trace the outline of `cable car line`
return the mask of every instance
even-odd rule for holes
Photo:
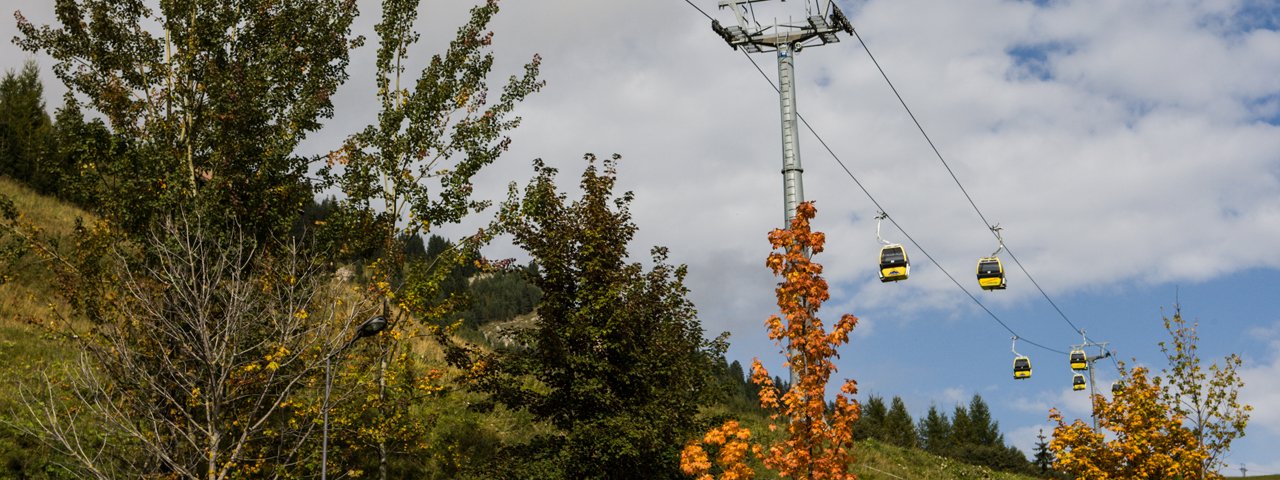
[[[700,13],[709,20],[715,21],[715,19],[708,14],[702,9],[695,4],[690,0],[683,0],[688,4]]]
[[[807,120],[803,115],[797,112],[797,117],[800,121],[819,143],[836,162],[847,175],[876,207],[881,215],[891,222],[911,243],[917,249],[929,259],[931,263],[937,267],[955,285],[972,301],[976,304],[989,316],[1012,335],[1031,345],[1050,352],[1068,356],[1068,352],[1047,346],[1020,336],[1007,324],[971,293],[925,249],[892,217],[888,215],[883,207],[878,201],[852,172],[825,140]],[[743,51],[742,54],[747,59],[766,81],[775,91],[780,92],[779,88],[763,69],[759,65],[747,52]],[[715,19],[708,14],[690,0],[684,1],[709,20],[715,22]],[[859,36],[858,38],[864,49],[868,48]],[[977,210],[976,203],[975,205],[970,197],[970,203]],[[922,133],[925,133],[922,127],[916,122]],[[1010,251],[1010,255],[1017,263],[1017,260]],[[894,89],[895,96],[897,94],[896,87]],[[930,145],[933,146],[932,140],[929,140]],[[883,77],[888,81],[887,74]],[[938,152],[935,146],[934,148],[935,153]],[[1002,247],[1004,242],[1000,239]],[[940,153],[938,153],[939,158],[942,158]],[[968,197],[967,190],[964,194]],[[866,51],[870,56],[870,50]],[[902,101],[900,94],[898,99]],[[906,107],[905,101],[902,106]],[[985,216],[982,221],[986,222]],[[911,114],[909,108],[907,113]],[[947,170],[951,171],[949,165]],[[881,70],[882,75],[884,75],[882,68]],[[914,114],[911,115],[914,121]],[[982,216],[981,211],[977,212]],[[1044,290],[1040,289],[1043,295]],[[1008,251],[1007,246],[1004,250]],[[1062,314],[1061,309],[1058,313]],[[1062,318],[1066,319],[1065,314]],[[877,62],[877,68],[880,68]],[[924,135],[928,139],[927,134]],[[1025,268],[1022,269],[1026,273]]]
[[[798,119],[853,181],[882,214],[910,241],[913,246],[923,254],[967,296],[994,320],[1011,334],[1018,337],[1027,343],[1053,353],[1068,355],[1065,351],[1046,346],[1020,336],[1010,327],[971,293],[903,228],[892,216],[887,215],[884,208],[878,201],[857,178],[823,138],[816,131],[802,114],[797,113]],[[778,87],[756,62],[744,51],[743,56],[748,59],[761,75],[776,91]]]
[[[869,57],[891,90],[922,135],[930,147],[981,220],[993,233],[1001,243],[1008,255],[1059,315],[1075,332],[1083,335],[1084,331],[1069,318],[1040,285],[1010,249],[1004,245],[998,231],[998,225],[993,226],[983,213],[943,156],[903,98],[855,28],[851,28],[853,34]]]

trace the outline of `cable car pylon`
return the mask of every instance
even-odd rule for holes
[[[1110,342],[1096,342],[1089,340],[1085,331],[1080,329],[1082,343],[1072,346],[1070,358],[1072,370],[1087,370],[1088,378],[1088,386],[1090,390],[1090,399],[1097,395],[1093,372],[1093,366],[1095,361],[1111,357],[1113,353],[1107,348]],[[1073,390],[1084,390],[1082,383],[1084,375],[1075,373],[1073,381]],[[1085,354],[1085,349],[1091,347],[1097,347],[1100,353],[1096,355],[1089,356]],[[1091,411],[1094,428],[1097,429],[1097,411]],[[1077,368],[1079,356],[1083,356],[1084,368]]]
[[[753,19],[748,20],[750,4],[765,2],[769,0],[720,0],[719,9],[730,8],[736,19],[737,26],[725,26],[713,18],[711,28],[735,50],[741,48],[744,53],[776,52],[778,68],[778,86],[781,124],[784,219],[784,229],[788,229],[799,205],[804,201],[798,132],[798,113],[796,103],[794,68],[794,56],[802,49],[839,42],[838,31],[853,35],[853,27],[834,1],[828,1],[826,17],[813,10],[802,21],[778,23],[765,28]],[[793,365],[789,379],[794,383],[799,376]]]

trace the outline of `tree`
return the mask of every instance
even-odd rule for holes
[[[415,354],[409,338],[429,335],[446,344],[455,313],[466,308],[460,296],[479,250],[495,232],[496,224],[435,251],[435,239],[422,249],[423,256],[407,255],[406,242],[486,208],[487,202],[472,200],[472,177],[495,160],[509,147],[508,131],[519,125],[520,119],[512,114],[516,105],[543,85],[538,78],[540,59],[536,54],[519,75],[512,75],[497,93],[487,85],[495,58],[491,50],[494,33],[486,30],[500,7],[492,0],[471,9],[470,14],[444,52],[434,55],[415,78],[407,75],[405,65],[419,38],[414,26],[421,0],[390,0],[383,2],[381,21],[375,26],[380,41],[375,64],[379,112],[376,121],[350,137],[328,156],[320,172],[324,185],[338,187],[345,196],[334,215],[331,237],[341,260],[359,261],[381,299],[397,308],[389,309],[392,327],[380,351],[364,410],[383,412],[375,428],[361,429],[362,443],[377,450],[379,478],[387,478],[391,455],[411,456],[422,432],[383,422],[382,418],[406,418],[418,394],[412,389],[402,389],[398,395],[387,381],[412,373]]]
[[[877,395],[871,394],[862,406],[858,421],[854,424],[854,432],[855,438],[860,440],[871,439],[883,439],[883,427],[888,411],[883,398]]]
[[[60,0],[56,6],[57,26],[35,26],[18,12],[18,44],[28,51],[46,53],[56,61],[52,69],[73,94],[87,100],[87,106],[103,116],[116,139],[109,151],[96,151],[80,166],[98,177],[105,194],[97,210],[136,235],[145,236],[157,219],[180,208],[206,205],[210,215],[222,212],[257,240],[284,234],[312,192],[304,176],[312,159],[293,154],[296,145],[333,113],[331,97],[347,77],[348,50],[362,42],[349,31],[357,10],[355,1],[321,0],[307,2],[180,0],[160,2],[157,11],[141,0]]]
[[[57,179],[58,170],[54,166],[57,152],[51,119],[45,108],[42,85],[37,64],[29,59],[20,72],[8,71],[0,82],[0,175],[5,175],[28,184],[41,193],[56,193],[58,184]]]
[[[951,424],[946,414],[940,413],[935,405],[931,405],[925,417],[920,420],[917,430],[920,438],[919,443],[926,451],[938,455],[943,455],[950,450],[951,442]]]
[[[951,420],[933,408],[920,423],[921,443],[928,451],[975,465],[987,466],[994,469],[1017,472],[1026,471],[1029,467],[1025,454],[1016,448],[1005,444],[1003,436],[999,431],[998,423],[993,420],[988,406],[981,396],[975,394],[967,405],[957,404]]]
[[[906,448],[914,448],[918,446],[915,425],[902,400],[899,396],[894,396],[891,405],[882,425],[882,439],[888,443]]]
[[[957,404],[952,414],[951,433],[950,438],[953,449],[957,449],[965,445],[971,445],[976,444],[977,438],[974,432],[974,428],[967,408],[962,404]],[[954,455],[957,450],[952,450]]]
[[[379,232],[373,241],[390,242],[399,234],[410,236],[430,232],[432,228],[459,221],[463,216],[484,208],[489,203],[472,200],[471,178],[501,155],[511,143],[506,133],[520,124],[520,118],[511,115],[516,105],[544,85],[538,78],[540,59],[536,54],[520,76],[512,75],[498,95],[491,95],[487,82],[495,58],[490,49],[494,33],[485,30],[499,8],[495,0],[473,8],[468,22],[460,28],[445,53],[433,56],[427,67],[422,70],[412,88],[401,86],[405,63],[420,35],[412,30],[420,0],[389,0],[383,3],[383,19],[376,27],[381,41],[377,56],[377,99],[381,108],[377,121],[349,138],[341,148],[331,153],[321,171],[327,185],[335,185],[346,194],[345,213],[370,218]],[[397,222],[407,222],[401,229]]]
[[[1094,398],[1094,410],[1099,413],[1099,427],[1118,433],[1115,441],[1102,443],[1101,433],[1086,434],[1072,425],[1066,426],[1054,409],[1059,425],[1051,445],[1060,462],[1101,475],[1115,476],[1135,471],[1156,472],[1199,478],[1220,478],[1221,458],[1233,440],[1243,435],[1252,406],[1238,403],[1237,396],[1244,383],[1236,371],[1242,363],[1238,355],[1228,355],[1223,366],[1214,363],[1206,371],[1201,365],[1197,350],[1198,336],[1196,323],[1188,325],[1181,315],[1180,308],[1176,307],[1173,318],[1164,317],[1164,326],[1170,337],[1170,342],[1158,342],[1169,363],[1162,376],[1151,376],[1149,381],[1146,369],[1136,368],[1127,374],[1121,364],[1122,379],[1127,375],[1140,382],[1137,386],[1129,379],[1122,380],[1122,390],[1109,402],[1099,396]],[[1109,451],[1123,448],[1123,454],[1099,455],[1095,462],[1082,461],[1077,454],[1064,461],[1062,450]],[[1105,424],[1102,420],[1103,412],[1111,416]],[[1059,431],[1065,436],[1060,440]]]
[[[249,473],[279,476],[310,455],[314,424],[308,422],[317,397],[305,391],[323,372],[323,359],[337,354],[346,339],[353,338],[355,325],[374,313],[373,306],[330,283],[317,265],[286,246],[264,249],[233,228],[209,227],[201,217],[176,216],[148,236],[150,261],[142,261],[128,244],[112,249],[111,269],[119,284],[115,299],[92,330],[70,330],[81,352],[63,371],[44,372],[24,388],[24,404],[39,434],[68,459],[76,475],[101,479],[164,477],[218,480]]]
[[[57,185],[56,192],[59,197],[92,212],[107,212],[103,205],[111,205],[120,199],[114,197],[119,194],[113,190],[115,178],[108,179],[104,172],[115,171],[123,165],[122,161],[114,160],[123,156],[123,142],[113,134],[101,119],[86,120],[79,101],[73,96],[68,96],[64,104],[57,112],[55,128],[57,151],[53,158],[59,164],[52,169],[55,173]]]
[[[1049,445],[1043,433],[1043,428],[1038,432],[1033,463],[1038,467],[1041,475],[1048,474],[1054,462],[1056,461],[1053,452],[1049,449]]]
[[[618,155],[604,161],[601,169],[593,155],[586,155],[588,165],[581,177],[582,198],[572,202],[555,187],[556,170],[535,160],[535,175],[519,202],[519,217],[511,228],[516,243],[528,252],[539,267],[531,281],[542,292],[535,325],[527,335],[532,348],[490,353],[472,349],[464,360],[478,387],[511,408],[526,410],[555,429],[528,445],[510,446],[511,464],[507,476],[522,478],[682,478],[677,464],[681,443],[695,432],[699,403],[715,388],[711,374],[722,349],[722,341],[706,342],[684,283],[686,267],[668,265],[666,248],[652,248],[652,268],[628,262],[627,246],[636,231],[628,207],[633,194],[614,195]]]
[[[312,157],[294,154],[298,143],[333,113],[331,97],[347,77],[348,51],[364,41],[349,30],[357,10],[357,1],[173,0],[152,8],[142,0],[60,0],[56,8],[59,26],[36,26],[18,14],[21,47],[53,56],[57,76],[107,122],[84,124],[92,134],[66,147],[93,189],[82,196],[100,201],[93,210],[106,218],[106,227],[76,238],[77,246],[124,243],[153,248],[143,240],[157,222],[175,210],[207,216],[207,228],[236,224],[237,230],[208,235],[247,239],[260,248],[283,248],[268,240],[287,237],[302,207],[312,200],[312,186],[305,175],[310,165],[324,161],[321,185],[342,189],[344,200],[327,209],[324,228],[315,229],[318,242],[339,260],[360,262],[373,300],[391,320],[387,332],[369,344],[378,350],[371,368],[339,372],[335,389],[354,398],[333,411],[340,421],[359,425],[334,446],[332,462],[364,468],[372,457],[382,479],[395,460],[411,457],[422,444],[426,426],[407,415],[424,397],[438,393],[437,372],[424,371],[409,339],[428,333],[445,335],[439,327],[459,304],[443,292],[446,279],[472,259],[492,232],[478,232],[429,261],[407,261],[402,242],[480,210],[486,203],[472,200],[471,178],[508,148],[507,131],[519,124],[513,107],[540,86],[537,57],[497,92],[486,86],[493,62],[487,25],[499,9],[493,0],[475,8],[445,52],[433,57],[411,85],[400,85],[407,55],[419,37],[412,31],[419,1],[389,0],[383,4],[377,67],[379,115],[376,123],[351,136],[328,156]],[[111,283],[110,270],[97,263],[102,256],[81,247],[78,261],[65,264],[74,304],[87,318],[98,319]],[[313,460],[282,465],[304,473],[315,465]],[[5,226],[16,232],[29,232],[13,225],[15,214]],[[72,102],[68,118],[82,118]]]
[[[771,252],[765,264],[783,280],[775,291],[782,316],[772,315],[766,322],[769,337],[782,347],[789,367],[795,372],[794,381],[784,393],[757,358],[753,361],[752,381],[760,386],[760,405],[772,411],[770,429],[784,427],[786,436],[768,447],[753,444],[750,452],[763,460],[764,465],[784,477],[818,479],[850,479],[857,477],[848,471],[853,463],[854,426],[859,416],[859,404],[848,397],[857,393],[856,381],[846,379],[832,403],[826,401],[826,387],[835,368],[832,358],[837,355],[836,348],[846,342],[857,321],[856,317],[846,314],[833,324],[830,333],[817,314],[822,303],[829,298],[826,281],[821,277],[822,266],[810,259],[823,251],[825,235],[811,231],[810,222],[817,212],[811,201],[800,204],[788,230],[773,230],[769,235],[772,247],[783,252]],[[734,455],[727,459],[722,453],[716,464],[709,462],[703,445],[715,444],[710,433],[703,442],[691,441],[682,453],[682,469],[687,474],[709,479],[717,472],[721,478],[739,478],[755,474],[742,463],[746,457]]]
[[[1148,479],[1167,478],[1186,478],[1199,474],[1207,454],[1196,444],[1194,432],[1183,426],[1184,418],[1162,401],[1162,388],[1158,377],[1152,381],[1148,379],[1146,369],[1139,367],[1126,372],[1122,367],[1123,388],[1109,401],[1101,395],[1093,397],[1093,409],[1096,414],[1099,430],[1095,430],[1079,418],[1068,425],[1056,408],[1050,411],[1050,420],[1056,423],[1049,449],[1055,457],[1053,468],[1081,479],[1140,478]]]
[[[1204,450],[1206,457],[1198,473],[1198,478],[1204,479],[1218,471],[1224,466],[1223,458],[1234,439],[1243,436],[1253,406],[1238,402],[1238,392],[1245,385],[1237,370],[1242,364],[1241,358],[1233,353],[1225,357],[1222,366],[1215,362],[1205,372],[1198,353],[1198,322],[1187,323],[1181,314],[1180,306],[1176,305],[1173,318],[1163,317],[1163,323],[1172,343],[1158,342],[1170,366],[1162,371],[1167,382],[1162,389],[1163,400],[1175,414],[1186,419],[1188,426],[1195,435],[1196,443]]]
[[[968,439],[968,443],[985,446],[1003,446],[1003,437],[999,432],[998,422],[993,421],[989,407],[979,394],[975,394],[971,399],[967,412],[967,426],[961,436]]]

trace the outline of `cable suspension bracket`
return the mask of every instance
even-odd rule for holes
[[[989,257],[995,257],[1005,248],[1002,237],[1001,232],[1002,228],[997,224],[993,226],[989,226],[989,228],[993,233],[996,237],[998,241],[998,247]]]

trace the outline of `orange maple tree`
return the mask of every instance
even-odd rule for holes
[[[788,230],[776,229],[768,235],[774,251],[767,258],[766,265],[783,280],[775,290],[782,316],[773,315],[766,322],[769,337],[782,347],[787,360],[783,365],[792,369],[793,380],[787,392],[782,392],[757,358],[753,360],[751,381],[761,387],[759,396],[762,407],[772,412],[770,429],[785,428],[786,436],[770,446],[748,445],[752,434],[732,420],[687,445],[682,453],[681,470],[705,480],[751,478],[755,473],[746,463],[748,452],[763,461],[764,466],[786,478],[827,479],[856,479],[849,469],[853,462],[853,426],[860,414],[860,405],[850,397],[857,392],[857,383],[850,379],[844,382],[830,407],[827,402],[826,389],[835,367],[833,359],[838,358],[837,347],[846,342],[858,319],[846,313],[828,331],[817,313],[822,303],[829,298],[827,282],[821,276],[823,266],[811,260],[811,256],[823,252],[824,233],[811,231],[810,222],[817,212],[811,201],[800,204]],[[714,451],[714,457],[708,454],[708,447]]]

